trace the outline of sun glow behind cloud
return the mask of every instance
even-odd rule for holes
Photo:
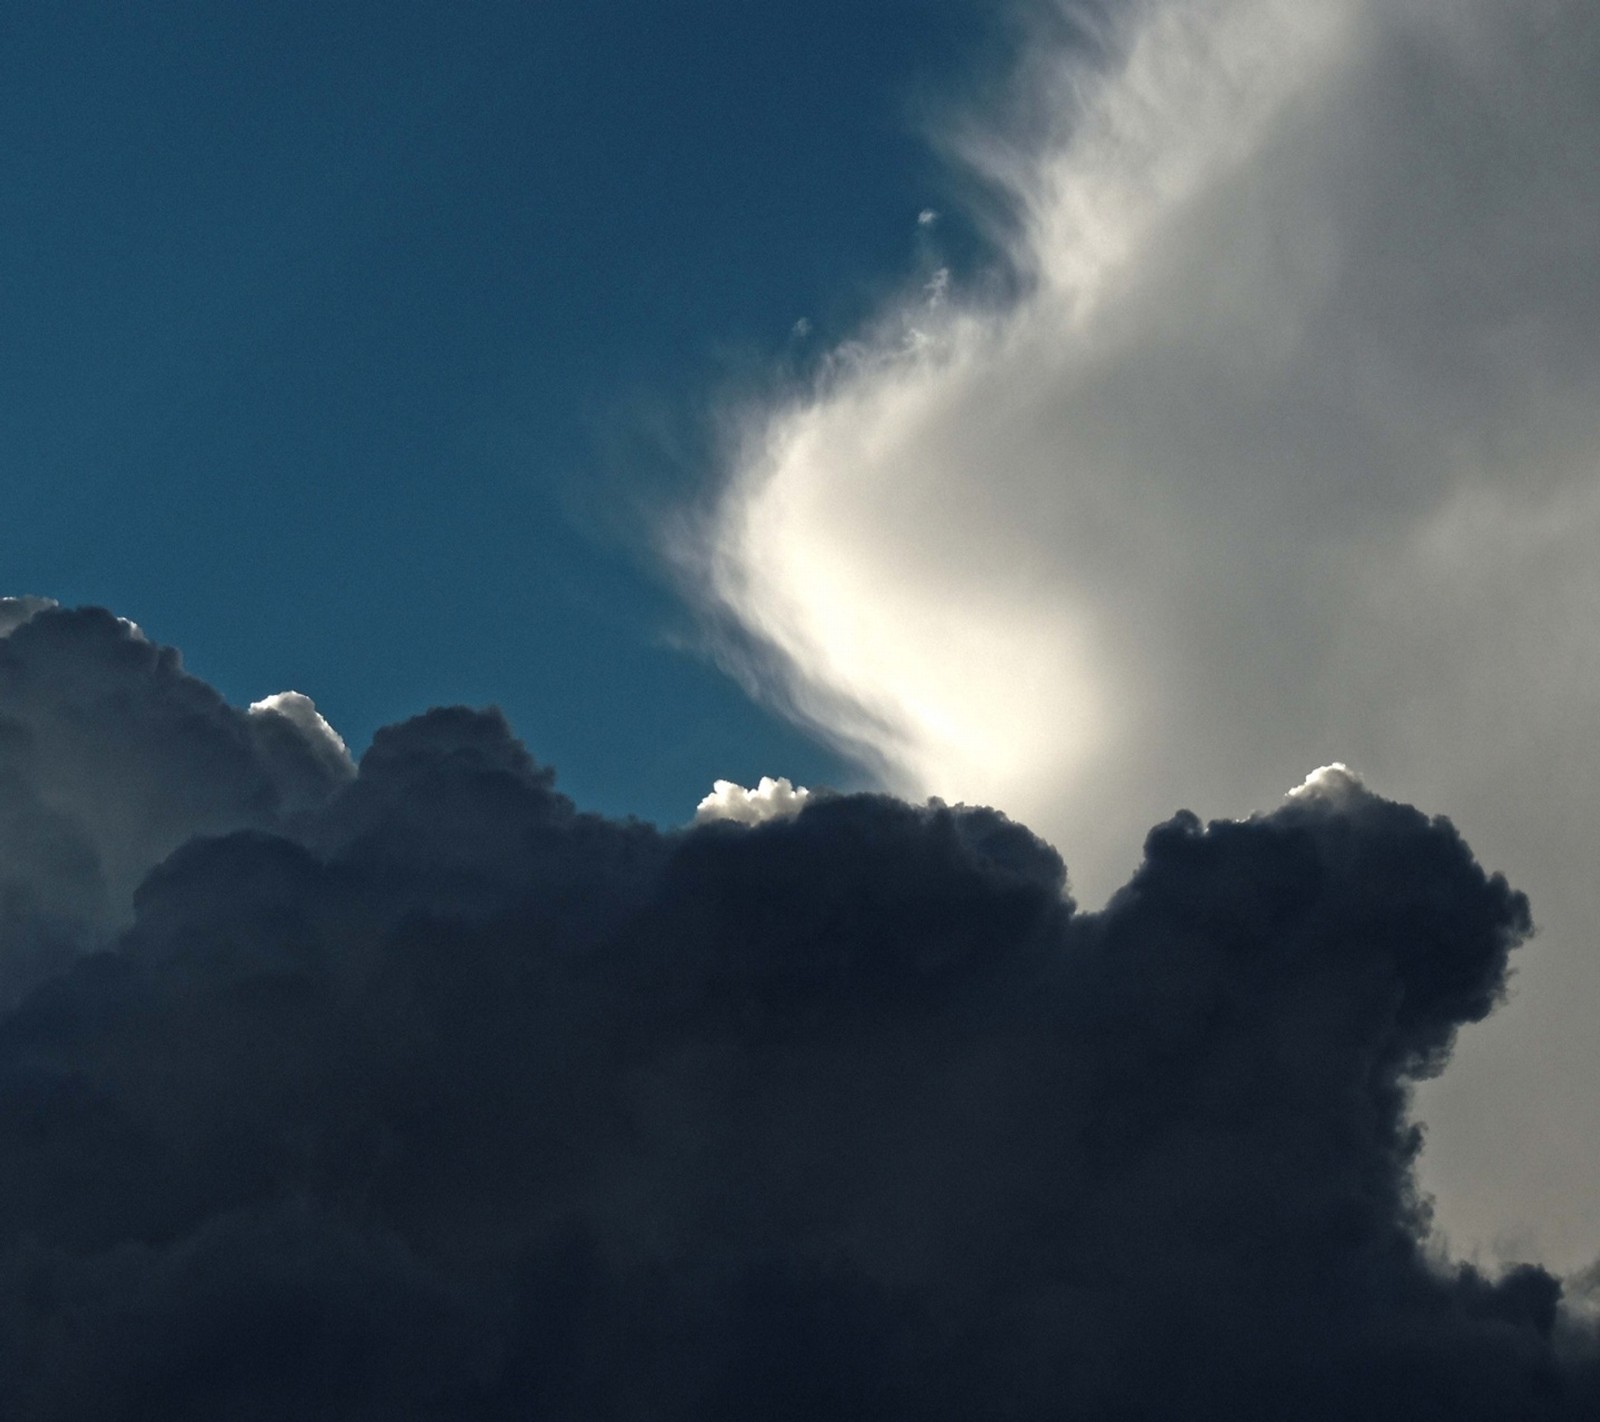
[[[1140,735],[1142,678],[1125,656],[1129,628],[1103,616],[1107,562],[1119,577],[1170,557],[1122,516],[1130,492],[1147,504],[1148,528],[1182,526],[1181,492],[1156,469],[1128,469],[1093,446],[1097,430],[1071,428],[1075,406],[1098,425],[1093,389],[1128,341],[1148,342],[1132,274],[1180,229],[1192,204],[1243,165],[1328,65],[1352,19],[1350,7],[1244,3],[1197,10],[1157,6],[1111,73],[1093,75],[1070,53],[1037,75],[1064,124],[1036,151],[969,130],[953,141],[967,162],[1010,193],[1022,219],[1011,261],[1028,281],[1028,295],[1008,309],[949,299],[948,281],[923,288],[865,339],[838,352],[816,392],[754,420],[720,505],[703,567],[707,593],[769,648],[778,697],[793,713],[875,767],[897,791],[997,803],[1053,829],[1062,793]]]
[[[1600,296],[1591,257],[1600,222],[1600,40],[1590,11],[1575,0],[1467,0],[1450,8],[1415,0],[1151,0],[1126,7],[1097,54],[1037,47],[1017,70],[1017,122],[975,118],[940,141],[1009,204],[1014,300],[920,283],[825,363],[813,386],[744,414],[724,484],[684,562],[714,616],[739,630],[746,680],[901,793],[998,804],[1058,843],[1088,903],[1122,882],[1148,824],[1184,804],[1210,815],[1249,815],[1319,764],[1346,759],[1382,790],[1438,806],[1534,896],[1545,966],[1518,1001],[1529,1035],[1570,1029],[1568,1004],[1600,995],[1600,969],[1579,953],[1600,902],[1573,846],[1595,792],[1600,683],[1592,632],[1599,610]],[[1510,1015],[1479,1034],[1494,1068],[1453,1078],[1482,1103],[1528,1068]],[[1581,1250],[1600,1203],[1569,1209],[1577,1158],[1545,1211],[1570,1248]],[[1489,1191],[1494,1162],[1468,1161],[1463,1189]]]
[[[751,410],[694,561],[702,594],[757,642],[767,693],[905,791],[996,802],[1058,836],[1091,893],[1117,883],[1131,855],[1073,843],[1074,823],[1101,825],[1119,803],[1131,836],[1177,797],[1232,814],[1269,802],[1282,782],[1335,752],[1390,770],[1361,743],[1375,723],[1344,708],[1435,594],[1436,551],[1484,488],[1505,490],[1500,527],[1549,526],[1541,499],[1585,503],[1596,433],[1583,315],[1594,283],[1570,290],[1594,211],[1571,135],[1600,129],[1578,60],[1558,67],[1528,47],[1583,38],[1572,6],[1544,4],[1533,18],[1489,0],[1454,9],[1350,0],[1212,0],[1212,4],[1139,4],[1099,68],[1070,50],[1030,62],[1018,78],[1052,122],[1024,137],[971,124],[947,140],[965,163],[1007,194],[1018,221],[1008,258],[1024,294],[1004,305],[940,287],[917,289],[827,362],[815,386],[774,407]],[[1479,132],[1520,91],[1535,94],[1490,147]]]
[[[1014,585],[996,587],[986,566],[979,580],[961,576],[969,542],[982,547],[983,489],[965,482],[918,480],[919,451],[905,433],[937,426],[942,380],[934,351],[862,375],[868,387],[855,398],[798,415],[775,428],[764,475],[725,510],[713,575],[719,595],[752,612],[762,632],[805,671],[785,688],[801,716],[880,762],[888,781],[901,791],[996,799],[1029,774],[1067,775],[1104,733],[1106,711],[1092,677],[1085,620],[1059,600],[1028,608],[1028,569],[1018,566]],[[880,537],[885,526],[901,530],[892,541]],[[944,379],[960,382],[965,372],[944,371]]]

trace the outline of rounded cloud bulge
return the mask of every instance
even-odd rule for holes
[[[330,778],[336,782],[353,777],[355,766],[344,739],[321,714],[310,697],[296,691],[285,691],[251,703],[247,711],[252,718],[275,718],[291,727],[299,739]],[[272,720],[259,722],[270,725]]]
[[[1145,826],[1184,803],[1243,817],[1328,760],[1359,764],[1373,786],[1446,812],[1532,894],[1543,933],[1506,1019],[1468,1040],[1458,1091],[1430,1098],[1446,1222],[1490,1251],[1502,1229],[1576,1260],[1600,1223],[1592,1140],[1600,1138],[1600,1107],[1585,1086],[1600,1057],[1574,1045],[1556,1062],[1537,1044],[1588,1037],[1578,1004],[1600,999],[1600,964],[1584,949],[1600,921],[1584,826],[1600,785],[1600,667],[1592,642],[1600,606],[1600,283],[1592,259],[1600,218],[1600,33],[1587,0],[1143,0],[1103,12],[1092,51],[1042,23],[1001,114],[972,113],[937,137],[1008,211],[999,236],[1011,282],[910,292],[785,398],[739,411],[724,479],[682,564],[712,619],[738,629],[740,675],[899,794],[998,805],[1059,845],[1086,902],[1103,901],[1135,864]],[[1565,1138],[1530,1216],[1502,1140],[1537,1131]]]
[[[796,787],[785,777],[762,776],[754,790],[728,780],[715,780],[712,792],[700,801],[695,816],[696,824],[723,819],[751,826],[798,813],[810,797],[810,791],[804,787]]]

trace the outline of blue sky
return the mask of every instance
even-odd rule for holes
[[[951,182],[919,130],[930,108],[973,80],[996,37],[976,6],[890,0],[781,4],[548,3],[7,6],[0,42],[1,277],[5,327],[0,458],[8,493],[0,550],[7,589],[108,605],[183,649],[188,664],[240,703],[288,686],[308,692],[358,748],[378,725],[440,701],[497,702],[582,803],[673,821],[687,816],[714,776],[850,780],[844,763],[763,710],[686,645],[693,627],[647,551],[631,500],[669,498],[709,476],[705,439],[720,392],[759,385],[812,359],[919,262],[917,212],[942,202]],[[940,236],[951,252],[973,244],[952,216]]]

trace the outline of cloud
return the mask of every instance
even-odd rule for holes
[[[260,713],[242,713],[184,670],[177,652],[151,643],[133,623],[98,609],[63,610],[44,598],[0,600],[0,770],[0,1005],[8,1004],[65,960],[101,945],[131,917],[134,889],[154,865],[194,835],[242,828],[277,829],[291,813],[316,805],[354,773],[342,745],[305,697],[271,698]]]
[[[273,694],[251,704],[248,710],[253,716],[278,715],[289,721],[312,748],[321,752],[324,759],[347,772],[354,769],[347,747],[343,739],[317,710],[313,700],[296,690]]]
[[[1327,767],[1270,813],[1207,825],[1185,812],[1149,832],[1139,870],[1097,913],[1074,906],[1057,852],[999,811],[866,795],[818,796],[753,825],[714,820],[671,833],[579,812],[495,713],[443,707],[378,733],[354,775],[273,822],[250,792],[157,864],[138,887],[132,924],[102,951],[74,957],[0,1014],[0,1367],[19,1422],[87,1416],[558,1418],[1310,1417],[1579,1419],[1600,1406],[1600,1334],[1550,1273],[1529,1264],[1494,1275],[1444,1257],[1416,1182],[1412,1086],[1444,1068],[1459,1028],[1492,1012],[1531,919],[1525,898],[1478,864],[1456,830]],[[50,685],[50,720],[141,751],[175,803],[190,803],[190,768],[277,713],[236,713],[106,613],[40,613],[7,682]],[[120,795],[125,762],[104,756],[81,767]],[[0,805],[35,815],[28,788],[1,780]],[[243,759],[220,783],[256,785]]]
[[[0,637],[6,636],[38,613],[57,605],[53,600],[30,596],[12,597],[0,597]]]
[[[1343,764],[1336,762],[1314,770],[1304,781],[1289,792],[1289,799],[1320,799],[1339,805],[1347,804],[1364,794],[1365,787],[1360,777]]]
[[[805,787],[795,788],[788,779],[762,776],[756,788],[750,789],[727,780],[715,780],[712,793],[700,800],[695,816],[696,822],[727,820],[749,825],[761,823],[797,813],[811,794]]]
[[[1600,492],[1600,289],[1591,255],[1600,214],[1600,37],[1582,0],[1469,0],[1445,7],[1416,0],[1143,0],[1103,21],[1093,50],[1041,36],[1020,64],[1008,112],[975,116],[943,140],[1007,212],[997,231],[1011,282],[907,294],[784,401],[747,412],[722,490],[680,564],[720,624],[737,630],[739,667],[775,705],[851,754],[896,793],[995,804],[1033,824],[1064,850],[1085,901],[1102,902],[1133,866],[1143,827],[1181,803],[1244,816],[1316,764],[1342,758],[1410,798],[1447,808],[1541,904],[1543,986],[1531,981],[1507,1026],[1482,1034],[1470,1098],[1439,1098],[1438,1121],[1461,1149],[1446,1187],[1454,1223],[1485,1246],[1508,1223],[1570,1261],[1600,1226],[1593,1153],[1576,1146],[1534,1203],[1502,1142],[1522,1129],[1536,1154],[1531,1101],[1547,1093],[1585,1122],[1575,1139],[1600,1140],[1594,1053],[1570,1048],[1562,1066],[1535,1045],[1588,1037],[1582,1007],[1600,996],[1600,963],[1584,952],[1600,911],[1584,844],[1597,781]]]

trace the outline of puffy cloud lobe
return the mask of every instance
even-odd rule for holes
[[[795,814],[752,826],[715,822],[669,833],[579,813],[494,714],[448,708],[380,732],[353,779],[276,825],[244,827],[184,844],[146,877],[116,948],[66,965],[0,1018],[0,1367],[15,1417],[644,1418],[1589,1418],[1600,1405],[1596,1334],[1538,1267],[1495,1278],[1436,1258],[1412,1172],[1421,1139],[1405,1115],[1411,1082],[1442,1067],[1456,1030],[1491,1010],[1530,918],[1524,898],[1479,867],[1452,827],[1326,772],[1272,814],[1207,826],[1185,813],[1150,833],[1142,867],[1100,913],[1076,910],[1055,851],[996,811],[862,796],[813,797]],[[69,637],[48,645],[78,672],[76,709],[148,720],[151,713]],[[7,782],[5,804],[37,813]]]
[[[249,711],[261,747],[279,773],[280,789],[289,804],[297,808],[318,803],[326,797],[330,788],[352,777],[355,769],[347,747],[341,736],[317,710],[314,701],[300,692],[281,692],[251,704]]]
[[[788,779],[763,776],[755,788],[750,789],[728,780],[715,780],[712,793],[703,798],[697,808],[696,821],[729,820],[745,824],[756,824],[795,813],[802,807],[810,793],[805,787],[795,788]]]

